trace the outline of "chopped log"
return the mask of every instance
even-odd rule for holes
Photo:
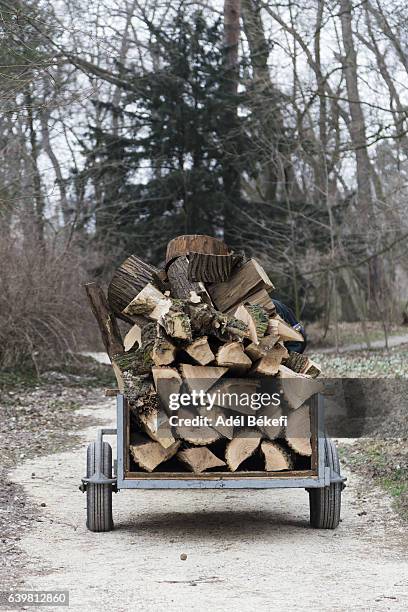
[[[170,365],[174,361],[176,354],[176,347],[169,339],[166,335],[162,327],[159,324],[157,327],[157,336],[154,343],[152,351],[152,357],[153,361],[156,366],[165,366]]]
[[[153,272],[152,275],[152,283],[157,289],[163,293],[164,293],[169,290],[169,285],[166,271],[160,268],[157,272]]]
[[[116,271],[108,287],[108,300],[109,304],[116,316],[129,320],[128,317],[123,315],[122,312],[133,299],[146,285],[152,281],[152,273],[158,274],[159,270],[155,267],[145,262],[133,254],[123,262]]]
[[[94,315],[99,327],[104,345],[109,358],[113,361],[115,356],[123,353],[124,349],[118,325],[115,317],[106,299],[104,292],[98,283],[93,282],[85,284],[85,289]]]
[[[185,464],[188,468],[188,469],[194,473],[201,473],[209,469],[217,467],[225,467],[225,462],[220,459],[206,447],[201,447],[197,448],[190,448],[182,450],[177,453],[177,458]]]
[[[211,394],[215,399],[214,404],[219,407],[246,415],[253,415],[255,411],[250,405],[249,398],[255,393],[259,393],[261,388],[261,380],[252,378],[225,378],[218,381],[211,389]]]
[[[151,377],[147,374],[135,375],[128,371],[124,371],[123,374],[125,385],[125,393],[132,412],[136,414],[142,413],[147,414],[154,412],[159,409],[159,398],[151,382]]]
[[[152,354],[154,343],[156,339],[156,323],[151,322],[142,329],[142,344],[136,349],[130,350],[126,353],[115,357],[115,362],[122,372],[129,370],[135,374],[148,374],[153,364]]]
[[[275,442],[267,441],[263,441],[261,444],[261,451],[265,459],[265,471],[270,472],[286,470],[290,470],[293,469],[294,463],[292,456],[281,446]]]
[[[163,294],[151,284],[149,283],[142,290],[127,306],[122,313],[130,316],[137,315],[146,315],[151,319],[156,321],[158,320],[169,311],[172,306],[172,300],[167,297]]]
[[[111,361],[120,392],[124,391],[124,383],[119,366],[116,361],[117,357],[123,354],[124,349],[120,332],[116,319],[106,299],[104,292],[98,283],[88,283],[84,286],[94,315],[100,330],[105,349]]]
[[[245,351],[254,362],[264,357],[274,348],[277,343],[278,337],[268,335],[260,339],[258,344],[252,343],[245,348]]]
[[[203,406],[198,409],[201,416],[205,416],[208,418],[210,426],[214,429],[221,434],[221,436],[230,440],[233,438],[234,430],[234,424],[228,424],[227,419],[228,419],[234,416],[232,412],[223,409],[223,408],[217,406],[213,406],[209,411],[208,406]]]
[[[188,310],[192,329],[194,333],[212,335],[223,341],[231,341],[249,337],[250,333],[248,326],[245,322],[234,317],[220,312],[206,304],[200,304],[196,305],[188,304]]]
[[[261,434],[255,430],[244,430],[229,442],[226,449],[226,462],[230,471],[236,471],[239,466],[247,459],[254,454],[259,446],[261,439]]]
[[[288,423],[285,432],[285,437],[289,446],[298,454],[304,456],[311,456],[312,452],[311,439],[310,410],[308,405],[305,405],[289,413],[288,418]]]
[[[221,346],[217,352],[216,361],[218,366],[225,367],[235,371],[241,372],[249,369],[252,364],[251,360],[245,353],[242,343],[238,342],[230,342]]]
[[[116,397],[120,392],[121,391],[117,388],[106,388],[104,393],[105,397]]]
[[[169,447],[165,448],[159,443],[143,437],[141,436],[135,436],[129,448],[134,461],[144,470],[148,472],[153,472],[156,467],[162,463],[168,460],[176,454],[180,446],[180,441],[177,441]]]
[[[276,342],[280,339],[279,334],[279,322],[276,316],[272,316],[269,320],[267,331],[266,330],[266,335],[274,337]]]
[[[302,354],[293,351],[291,351],[286,359],[283,360],[283,365],[289,368],[295,372],[302,373],[304,368],[307,364],[308,360],[308,357]]]
[[[275,289],[272,283],[262,267],[255,259],[251,259],[240,268],[234,272],[228,281],[222,283],[212,284],[207,287],[209,293],[213,301],[218,309],[224,312],[230,308],[235,304],[245,301],[247,296],[261,289]]]
[[[251,304],[258,305],[262,307],[268,314],[270,317],[276,313],[276,308],[274,303],[267,290],[265,289],[261,289],[246,297],[245,301]]]
[[[261,306],[248,303],[245,303],[245,307],[247,311],[248,311],[254,322],[257,334],[258,340],[264,336],[267,330],[269,322],[269,317],[267,312]]]
[[[184,256],[191,252],[203,253],[219,255],[227,255],[229,252],[228,246],[221,240],[205,235],[183,235],[175,238],[168,243],[166,255],[166,265],[168,264],[177,257]]]
[[[282,363],[287,367],[291,369],[296,372],[308,375],[314,378],[318,377],[321,373],[321,369],[319,365],[308,357],[302,354],[295,352],[290,352],[288,357]]]
[[[268,439],[273,440],[280,437],[283,429],[282,410],[281,406],[275,406],[271,405],[264,408],[257,412],[256,417],[265,417],[265,424],[261,425],[257,425],[258,428]],[[266,419],[270,419],[271,423],[267,422]]]
[[[159,408],[150,411],[146,413],[140,413],[137,415],[137,419],[141,427],[150,438],[158,443],[165,448],[168,448],[175,443],[175,439],[172,433],[168,418],[164,411]]]
[[[166,314],[160,319],[159,323],[161,324],[168,336],[177,340],[181,340],[192,341],[192,332],[189,318],[186,313],[182,310],[182,306],[175,300],[173,300],[172,306]]]
[[[302,371],[305,375],[311,376],[313,378],[317,378],[321,373],[321,367],[315,362],[308,358],[307,364],[306,365]]]
[[[211,427],[202,422],[202,418],[200,414],[183,408],[180,408],[176,414],[179,423],[176,427],[176,433],[177,437],[197,446],[205,446],[213,443],[221,438],[220,433]],[[193,424],[195,419],[199,424]]]
[[[193,303],[197,302],[197,296],[206,303],[212,305],[211,299],[205,287],[202,283],[196,282],[189,280],[188,272],[189,264],[187,257],[183,256],[174,260],[169,266],[167,272],[172,298],[187,300],[191,301]]]
[[[215,359],[215,356],[211,349],[209,345],[207,335],[202,337],[198,338],[191,343],[184,347],[185,352],[197,363],[203,366],[207,365]]]
[[[285,342],[288,341],[295,341],[304,342],[304,338],[301,333],[297,331],[292,327],[285,322],[278,314],[274,317],[274,321],[278,321],[278,333],[281,340]]]
[[[279,367],[278,375],[281,380],[281,385],[284,397],[294,411],[299,408],[303,403],[313,395],[323,390],[323,386],[321,382],[314,379],[308,375],[297,373],[283,365]]]
[[[188,364],[180,364],[182,375],[188,386],[191,391],[195,390],[198,392],[202,391],[205,392],[209,390],[228,370],[229,368],[212,366],[195,366]]]
[[[254,366],[251,371],[251,374],[266,376],[273,376],[277,374],[283,358],[287,355],[287,349],[282,345],[278,343],[269,351],[259,361],[255,362]]]
[[[230,277],[236,258],[234,254],[220,255],[191,252],[189,253],[188,276],[191,281],[206,282],[204,283],[221,282],[226,281]]]
[[[247,327],[249,331],[247,337],[250,338],[253,343],[258,344],[259,340],[255,322],[248,310],[244,305],[240,305],[234,313],[234,317],[240,321],[242,321]]]
[[[142,315],[149,314],[157,305],[161,300],[165,299],[165,295],[150,283],[148,283],[130,302],[123,311],[124,314],[133,315]]]
[[[177,394],[180,392],[180,388],[182,384],[182,379],[179,373],[175,368],[167,367],[153,367],[152,372],[155,388],[159,397],[162,406],[165,412],[169,415],[173,412],[170,408],[170,396],[173,394]]]
[[[126,335],[124,339],[124,345],[125,353],[132,349],[136,342],[140,347],[142,343],[142,331],[141,327],[136,323],[129,331]]]

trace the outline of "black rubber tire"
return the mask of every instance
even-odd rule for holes
[[[330,486],[318,489],[309,489],[310,520],[310,525],[315,528],[322,529],[335,529],[338,525],[340,521],[341,503],[342,483],[332,483]],[[325,438],[325,465],[333,470],[340,475],[340,465],[336,446],[330,438]]]
[[[112,484],[96,484],[88,483],[86,488],[87,498],[87,520],[86,524],[88,529],[93,532],[105,532],[113,530],[112,505]],[[111,447],[107,442],[103,442],[103,455],[102,459],[103,473],[107,478],[112,478],[112,451]],[[92,477],[95,471],[96,457],[96,442],[92,442],[87,449],[87,478]]]

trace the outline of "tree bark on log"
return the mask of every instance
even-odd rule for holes
[[[158,329],[157,336],[154,343],[153,347],[152,354],[153,361],[156,366],[165,366],[170,365],[174,361],[176,354],[176,347],[169,339],[166,335],[162,327],[158,324]]]
[[[160,400],[162,406],[167,415],[171,415],[172,411],[169,404],[170,396],[173,394],[177,394],[180,392],[180,388],[182,384],[182,379],[176,368],[166,367],[152,367],[152,374],[155,388]]]
[[[123,353],[124,349],[118,325],[114,315],[106,299],[104,292],[98,283],[93,282],[85,284],[85,288],[91,307],[92,311],[98,324],[106,351],[112,362],[115,355]]]
[[[149,374],[153,365],[154,365],[152,355],[153,348],[156,338],[156,323],[150,322],[142,329],[142,344],[136,349],[131,350],[124,354],[123,353],[115,358],[115,362],[122,372],[129,370],[135,374]]]
[[[235,254],[219,255],[199,253],[190,253],[188,263],[188,276],[191,281],[206,282],[214,283],[227,281],[230,276],[236,260]]]
[[[264,357],[276,346],[278,340],[278,336],[269,335],[265,336],[259,340],[259,344],[252,343],[246,347],[245,351],[253,361],[255,361]]]
[[[189,315],[193,332],[208,335],[212,335],[224,342],[229,341],[240,340],[244,338],[251,337],[249,328],[247,323],[236,317],[222,313],[205,304],[200,304],[194,305],[190,304],[188,308]]]
[[[108,288],[108,302],[113,311],[118,317],[128,321],[130,317],[126,317],[122,312],[133,299],[147,284],[152,282],[152,274],[161,272],[154,266],[150,265],[134,255],[132,255],[121,264],[113,276]]]
[[[166,268],[172,260],[178,257],[187,255],[190,252],[194,252],[218,255],[227,255],[229,252],[228,246],[221,240],[205,235],[184,235],[175,238],[168,243],[166,255]]]
[[[181,256],[174,260],[168,267],[167,274],[171,293],[174,298],[179,299],[190,300],[196,296],[200,297],[203,302],[212,305],[211,299],[203,284],[198,282],[190,281],[188,272],[189,268],[189,263],[187,257]]]
[[[233,273],[231,277],[226,282],[213,284],[208,287],[208,291],[214,303],[218,309],[224,312],[236,304],[241,303],[246,300],[247,296],[261,289],[265,289],[269,290],[274,289],[273,284],[260,264],[255,259],[251,259]]]

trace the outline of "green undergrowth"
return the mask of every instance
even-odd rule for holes
[[[335,326],[331,324],[328,329],[326,335],[321,323],[312,323],[307,325],[307,332],[309,345],[315,347],[334,347],[336,342]],[[338,325],[338,338],[340,346],[345,346],[351,344],[366,344],[366,337],[363,331],[361,323],[357,322],[351,323],[341,321]],[[370,342],[384,340],[384,332],[382,323],[379,321],[367,321],[366,324],[367,335]],[[388,336],[403,335],[408,335],[408,327],[396,324],[389,325]]]
[[[380,349],[368,351],[357,351],[338,355],[334,354],[328,354],[316,352],[310,353],[311,358],[315,360],[321,366],[325,377],[371,378],[375,377],[408,379],[408,345],[405,344],[388,350],[384,349]]]
[[[350,468],[360,474],[366,479],[372,479],[374,483],[382,488],[391,496],[394,507],[403,518],[408,520],[408,440],[391,440],[379,440],[360,441],[349,447],[340,448],[342,462],[348,464]]]

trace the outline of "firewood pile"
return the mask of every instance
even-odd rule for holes
[[[277,314],[271,296],[275,287],[258,261],[230,251],[223,241],[207,236],[191,235],[177,237],[168,244],[165,269],[159,269],[132,255],[116,271],[109,285],[107,298],[98,283],[87,284],[86,290],[117,379],[119,391],[125,394],[131,413],[130,453],[132,470],[149,472],[270,471],[309,469],[312,453],[309,408],[305,401],[317,390],[315,378],[320,374],[320,368],[306,356],[286,350],[285,342],[304,340],[302,336]],[[123,339],[119,330],[118,318],[130,327]]]

